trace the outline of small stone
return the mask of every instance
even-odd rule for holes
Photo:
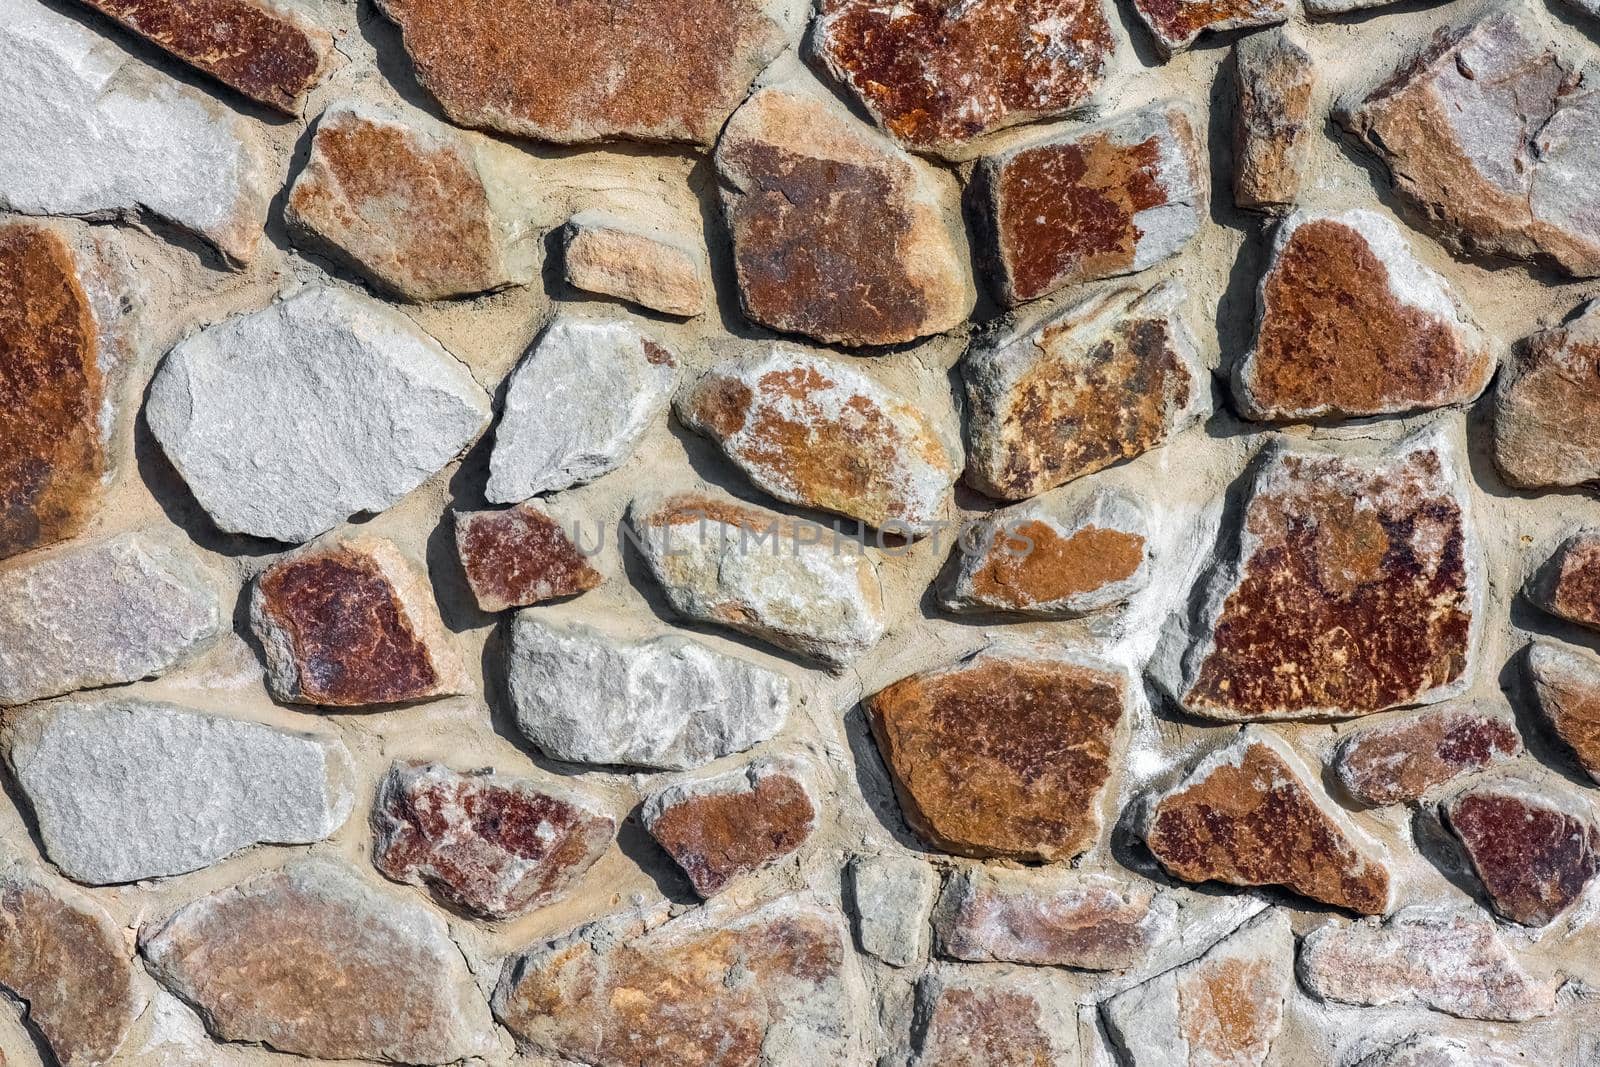
[[[458,651],[441,620],[425,572],[405,558],[392,542],[362,536],[327,546],[309,546],[272,564],[257,578],[251,600],[250,624],[265,653],[268,686],[277,698],[286,702],[341,707],[399,703],[472,692],[472,685]]]
[[[1398,227],[1388,218],[1363,208],[1334,214],[1300,211],[1277,228],[1268,269],[1259,287],[1255,346],[1235,370],[1234,389],[1244,415],[1257,419],[1341,418],[1383,415],[1469,402],[1485,389],[1497,365],[1489,344],[1442,276],[1418,261]]]
[[[1600,445],[1586,432],[1593,419],[1600,419],[1600,392],[1593,387],[1600,378],[1600,300],[1587,304],[1565,324],[1533,335],[1520,343],[1495,389],[1494,455],[1497,468],[1508,483],[1519,488],[1568,487],[1600,482]]]
[[[395,110],[351,100],[330,107],[319,117],[308,160],[289,192],[284,215],[298,243],[346,265],[402,299],[420,302],[495,290],[532,281],[537,253],[534,235],[526,222],[511,215],[514,208],[486,179],[471,141],[420,113],[403,116]]]
[[[1214,32],[1271,25],[1286,21],[1294,9],[1290,0],[1134,0],[1135,11],[1150,33],[1158,50],[1165,59],[1189,49],[1202,32]]]
[[[775,865],[799,850],[817,827],[817,810],[805,781],[807,769],[797,760],[762,759],[728,773],[672,785],[649,796],[641,810],[644,827],[678,865],[702,898],[710,898],[738,879]]]
[[[847,934],[837,914],[799,898],[785,897],[745,912],[705,906],[666,923],[664,906],[646,914],[621,914],[593,923],[508,961],[494,999],[496,1016],[534,1053],[600,1067],[634,1067],[641,1064],[670,1063],[693,1067],[811,1062],[820,1064],[857,1062],[852,1020],[862,998]]]
[[[1084,492],[1062,491],[988,514],[972,526],[960,540],[952,564],[940,583],[941,606],[956,612],[993,611],[1045,618],[1074,618],[1119,604],[1144,588],[1149,576],[1148,527],[1142,505],[1134,497],[1100,486]]]
[[[1530,599],[1541,608],[1559,617],[1591,629],[1600,629],[1600,532],[1585,530],[1566,539],[1547,562],[1542,573],[1529,589]]]
[[[910,855],[857,855],[846,869],[857,942],[861,950],[895,967],[908,967],[925,958],[928,951],[928,918],[938,886],[938,878],[933,868],[922,860]]]
[[[976,175],[999,273],[999,298],[1007,307],[1027,302],[1069,285],[1141,271],[1176,254],[1196,235],[1203,221],[1209,196],[1209,179],[1199,124],[1184,106],[1174,101],[1160,101],[1092,125],[1049,134],[981,160]]]
[[[1512,720],[1504,715],[1454,707],[1420,712],[1357,731],[1340,744],[1332,766],[1343,788],[1359,802],[1379,806],[1415,801],[1458,778],[1520,755],[1524,749]]]
[[[565,281],[577,289],[621,299],[644,308],[679,317],[691,317],[703,313],[706,304],[705,283],[701,268],[701,250],[684,237],[652,230],[599,211],[584,211],[570,217],[563,232]]]
[[[350,754],[339,740],[196,712],[176,705],[135,700],[109,700],[93,703],[59,702],[32,708],[8,718],[5,733],[8,762],[37,819],[39,835],[49,860],[64,874],[78,882],[99,885],[178,875],[205,867],[256,844],[308,844],[327,838],[345,822],[354,800]]]
[[[1284,741],[1265,727],[1246,727],[1234,741],[1205,757],[1176,787],[1153,801],[1143,828],[1144,839],[1157,860],[1171,875],[1190,882],[1217,881],[1240,886],[1279,885],[1314,900],[1367,915],[1388,911],[1391,895],[1390,875],[1377,845],[1313,784],[1316,777]]]
[[[1463,1018],[1519,1022],[1553,1013],[1559,981],[1537,980],[1520,965],[1492,923],[1474,908],[1406,907],[1382,923],[1370,919],[1349,925],[1330,923],[1308,933],[1302,945],[1298,969],[1303,983],[1318,997],[1342,1003],[1372,1006],[1422,1006]]]
[[[486,918],[501,919],[523,914],[563,897],[609,848],[615,836],[616,822],[594,799],[575,791],[552,789],[528,779],[504,776],[485,770],[462,775],[438,763],[396,762],[381,783],[373,809],[374,864],[388,879],[427,887],[444,900]]]
[[[156,676],[192,659],[211,644],[224,626],[220,598],[210,575],[189,547],[176,547],[148,533],[130,532],[88,544],[75,543],[51,553],[23,558],[0,569],[0,706],[17,705],[86,688],[120,684]]]
[[[306,94],[319,82],[327,70],[333,43],[332,35],[293,9],[260,0],[203,0],[199,3],[173,4],[168,0],[80,0],[144,39],[254,101],[290,116],[299,116]]]
[[[1567,7],[1592,18],[1600,18],[1600,0],[1566,0]]]
[[[489,399],[464,366],[408,318],[393,309],[342,290],[317,285],[257,312],[236,316],[182,340],[164,359],[150,387],[144,413],[154,437],[212,519],[226,531],[296,543],[310,540],[357,513],[385,511],[464,450],[490,422]]]
[[[973,139],[1006,127],[1071,113],[1088,105],[1106,78],[1116,42],[1101,0],[1069,0],[1066,4],[1031,0],[980,0],[953,6],[926,0],[891,8],[865,0],[826,0],[812,29],[814,52],[833,79],[855,97],[879,125],[907,149],[956,156]]]
[[[1308,162],[1313,128],[1310,106],[1316,80],[1312,57],[1288,31],[1280,28],[1244,37],[1234,46],[1237,111],[1234,126],[1234,198],[1236,206],[1277,213],[1290,209],[1298,199]]]
[[[512,617],[508,686],[519,729],[550,758],[580,763],[611,764],[666,769],[690,769],[769,740],[784,726],[791,704],[791,686],[786,677],[680,636],[669,635],[641,641],[618,640],[588,626],[549,624],[525,610]]]
[[[510,509],[454,513],[456,544],[461,564],[481,611],[492,613],[580,594],[598,586],[604,579],[555,517],[528,503]]]
[[[260,243],[270,198],[277,185],[251,122],[197,91],[151,69],[88,27],[33,0],[0,0],[0,95],[7,103],[0,113],[0,210],[37,215],[77,215],[91,218],[157,216],[203,237],[231,260],[243,264],[252,259]]]
[[[1510,780],[1479,784],[1452,798],[1444,808],[1448,826],[1460,841],[1496,913],[1527,926],[1546,926],[1578,898],[1600,870],[1600,832],[1588,816],[1588,801],[1571,790],[1537,789]]]
[[[916,989],[913,1067],[1016,1067],[1020,1065],[1053,1065],[1073,1063],[1078,1046],[1078,1022],[1075,997],[1060,976],[1048,972],[979,968],[939,963],[925,972]]]
[[[769,86],[754,93],[726,124],[714,156],[744,314],[760,325],[841,345],[889,345],[947,331],[962,323],[973,310],[975,295],[964,234],[954,213],[954,190],[944,176],[850,116],[841,105],[811,92]]]
[[[932,532],[948,510],[950,489],[960,472],[960,452],[919,405],[882,387],[871,377],[843,363],[773,346],[759,355],[719,363],[704,374],[678,400],[677,411],[683,424],[709,437],[758,487],[785,502],[843,515],[892,532],[917,536]]]
[[[1473,1038],[1419,1032],[1376,1050],[1352,1064],[1352,1067],[1526,1067],[1527,1058],[1505,1049]]]
[[[1591,654],[1541,641],[1530,645],[1528,652],[1528,668],[1539,709],[1544,720],[1591,778],[1600,783],[1600,660]]]
[[[345,865],[325,860],[304,860],[192,901],[163,922],[141,930],[141,949],[154,976],[201,1013],[211,1033],[220,1040],[260,1043],[276,1051],[313,1058],[390,1060],[415,1064],[445,1064],[494,1049],[493,1030],[487,1007],[443,921],[430,911],[375,890]]]
[[[1071,859],[1095,844],[1101,828],[1100,801],[1111,772],[1112,746],[1128,702],[1128,681],[1121,672],[1065,653],[995,645],[955,665],[907,677],[865,700],[873,735],[894,780],[902,811],[913,830],[927,842],[952,854],[1056,862]]]
[[[626,320],[592,322],[562,316],[545,329],[510,376],[490,463],[487,498],[496,503],[516,503],[538,494],[589,482],[617,468],[631,455],[640,438],[666,406],[677,381],[679,366],[674,354]]]

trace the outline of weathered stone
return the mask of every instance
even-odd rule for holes
[[[836,913],[790,896],[743,913],[704,907],[663,925],[665,907],[643,914],[621,914],[583,927],[508,962],[494,1000],[496,1016],[536,1053],[602,1067],[671,1062],[689,1067],[744,1067],[793,1062],[854,1063],[853,1014],[861,995],[846,931]]]
[[[1539,789],[1510,780],[1477,784],[1451,799],[1444,810],[1448,826],[1458,838],[1496,913],[1529,927],[1547,925],[1577,899],[1600,870],[1600,833],[1589,816],[1589,803],[1575,792],[1554,787]]]
[[[1017,1065],[1056,1065],[1076,1062],[1078,1022],[1074,996],[1059,976],[1047,972],[984,968],[944,964],[930,968],[919,981],[916,991],[912,1067],[1013,1067]]]
[[[1600,532],[1584,531],[1567,538],[1553,555],[1529,590],[1530,597],[1537,605],[1559,617],[1592,629],[1600,629]]]
[[[237,263],[249,262],[259,246],[271,193],[277,187],[250,121],[196,91],[150,69],[89,28],[32,0],[0,0],[0,118],[0,211],[104,218],[149,213],[200,235]]]
[[[963,534],[951,564],[940,580],[941,604],[950,611],[995,611],[1042,617],[1074,617],[1116,605],[1145,587],[1149,569],[1148,528],[1142,505],[1132,496],[1104,487],[1081,492],[1065,490],[989,514]]]
[[[195,554],[149,534],[132,532],[88,544],[75,544],[49,554],[24,558],[0,568],[0,706],[16,705],[85,688],[126,683],[162,674],[198,654],[222,631],[223,619],[218,591]]]
[[[456,543],[461,564],[480,608],[487,613],[578,595],[599,585],[603,578],[554,516],[528,503],[506,510],[454,512]]]
[[[1191,47],[1202,32],[1213,32],[1270,25],[1284,22],[1291,14],[1294,5],[1288,0],[1134,0],[1134,8],[1163,57],[1168,58]]]
[[[8,762],[37,819],[38,831],[49,860],[66,876],[90,884],[119,883],[196,871],[254,844],[306,844],[325,839],[345,822],[354,801],[350,755],[339,740],[201,713],[174,705],[136,700],[109,700],[93,703],[59,702],[31,708],[7,719],[5,734]]]
[[[645,828],[682,869],[701,898],[709,898],[738,879],[777,864],[802,848],[817,825],[817,809],[805,781],[808,769],[798,760],[761,759],[734,771],[669,786],[647,797],[641,813]]]
[[[165,0],[80,0],[163,50],[249,98],[285,114],[297,117],[307,93],[323,78],[333,46],[332,35],[293,9],[260,0],[202,0],[175,4]]]
[[[1600,482],[1600,446],[1586,430],[1600,415],[1600,392],[1594,385],[1600,378],[1600,300],[1587,304],[1566,324],[1534,334],[1519,344],[1495,388],[1494,461],[1505,480],[1518,488],[1565,487]]]
[[[1567,6],[1575,11],[1593,18],[1600,18],[1600,0],[1566,0]]]
[[[465,367],[409,319],[393,309],[337,288],[313,287],[259,311],[235,317],[186,338],[165,357],[150,388],[144,412],[153,435],[213,520],[224,530],[291,542],[307,541],[356,513],[386,510],[461,452],[489,424],[490,401]]]
[[[593,322],[561,316],[545,329],[510,376],[490,463],[487,497],[493,502],[516,503],[537,494],[588,482],[620,466],[631,455],[640,437],[666,406],[679,375],[676,357],[626,319]]]
[[[964,236],[954,215],[953,191],[944,177],[850,116],[840,105],[809,91],[767,86],[753,94],[727,122],[713,157],[721,183],[723,214],[731,235],[742,309],[750,319],[774,329],[847,345],[888,345],[950,330],[967,318],[976,302]]]
[[[268,685],[276,697],[287,702],[344,707],[397,703],[471,692],[472,684],[460,655],[439,616],[426,573],[405,558],[392,542],[363,536],[324,546],[308,546],[270,565],[256,580],[251,601],[250,624],[265,653]]]
[[[893,966],[906,968],[926,957],[928,949],[928,918],[938,886],[938,877],[930,865],[912,855],[857,855],[846,868],[856,939],[861,950]]]
[[[706,304],[705,281],[701,268],[701,250],[684,237],[650,229],[599,211],[586,211],[573,215],[565,226],[563,259],[566,282],[578,289],[613,297],[668,315],[691,317],[703,313]]]
[[[1419,1005],[1467,1019],[1522,1021],[1553,1013],[1559,981],[1535,979],[1520,965],[1493,925],[1475,909],[1416,906],[1403,909],[1382,923],[1372,918],[1353,924],[1330,923],[1308,933],[1302,945],[1298,971],[1307,988],[1321,998],[1351,1004],[1374,1006]]]
[[[1510,6],[1436,33],[1432,41],[1355,107],[1335,116],[1387,165],[1396,191],[1425,217],[1444,241],[1463,251],[1552,261],[1573,276],[1600,276],[1600,186],[1588,179],[1600,164],[1600,99],[1594,66],[1565,57],[1534,22],[1532,13]]]
[[[678,492],[661,498],[635,498],[627,516],[645,561],[674,609],[689,619],[723,626],[764,640],[780,648],[834,666],[846,665],[870,649],[883,636],[887,623],[877,568],[860,544],[842,539],[823,527],[720,496]]]
[[[1524,1067],[1529,1059],[1502,1047],[1468,1037],[1418,1032],[1375,1050],[1354,1063],[1351,1067]]]
[[[1364,208],[1334,214],[1300,211],[1277,228],[1268,269],[1259,285],[1255,346],[1234,370],[1234,390],[1243,414],[1256,419],[1342,418],[1391,414],[1469,402],[1485,389],[1497,365],[1490,345],[1444,279],[1417,259],[1397,226],[1387,218]]]
[[[191,902],[163,922],[141,930],[141,949],[154,976],[201,1012],[209,1030],[221,1040],[255,1042],[281,1052],[326,1059],[367,1059],[441,1065],[494,1048],[489,1012],[442,920],[426,909],[377,891],[344,865],[324,860],[305,860]]]
[[[1423,711],[1357,731],[1340,744],[1332,767],[1343,788],[1355,799],[1366,804],[1387,805],[1419,800],[1439,787],[1466,775],[1522,754],[1522,743],[1512,720],[1506,715],[1458,708]]]
[[[974,138],[1010,126],[1069,113],[1087,105],[1106,77],[1115,41],[1101,0],[1070,0],[1065,4],[1028,0],[984,0],[956,5],[927,0],[893,8],[867,0],[826,0],[812,31],[814,51],[831,76],[860,102],[879,126],[910,150],[956,155]]]
[[[486,771],[460,774],[438,763],[396,762],[380,784],[371,819],[375,837],[374,862],[380,872],[393,880],[430,887],[440,898],[479,915],[498,919],[522,914],[562,897],[608,849],[615,835],[616,823],[594,800],[580,793]]]
[[[1249,726],[1234,741],[1205,757],[1177,786],[1151,803],[1142,833],[1154,857],[1174,876],[1192,882],[1218,881],[1241,886],[1279,885],[1311,899],[1364,914],[1387,912],[1391,895],[1390,876],[1378,846],[1315,786],[1315,776],[1283,740],[1266,728]]]
[[[615,639],[587,626],[549,624],[526,610],[515,615],[511,627],[508,686],[519,729],[548,756],[565,761],[672,769],[689,769],[766,741],[782,728],[790,709],[791,687],[787,678],[675,634],[642,641]]]
[[[419,113],[407,114],[363,102],[349,101],[330,106],[319,119],[307,161],[289,192],[284,214],[297,242],[341,262],[404,300],[428,301],[498,289],[531,281],[538,249],[529,224],[511,214],[515,207],[484,177],[474,146],[463,136]]]
[[[760,354],[716,364],[679,397],[676,409],[683,424],[711,438],[756,485],[781,500],[850,517],[900,534],[928,534],[948,511],[950,490],[960,471],[959,452],[921,406],[884,388],[869,376],[843,363],[775,347]]]
[[[873,735],[893,777],[903,813],[914,831],[930,844],[954,854],[1057,862],[1077,856],[1097,840],[1101,826],[1100,801],[1111,771],[1111,749],[1128,702],[1128,681],[1121,672],[1063,653],[1019,647],[993,646],[955,665],[905,678],[865,700]]]
[[[1289,32],[1280,28],[1243,38],[1234,48],[1237,109],[1234,124],[1234,201],[1238,207],[1273,212],[1287,211],[1298,200],[1314,132],[1310,106],[1316,80],[1312,57]]]
[[[1600,783],[1600,660],[1588,653],[1542,641],[1529,646],[1527,664],[1538,706],[1544,720],[1589,776]]]

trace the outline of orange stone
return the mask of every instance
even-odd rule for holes
[[[1600,869],[1600,831],[1588,816],[1589,803],[1573,791],[1553,787],[1541,789],[1510,780],[1477,784],[1451,799],[1445,807],[1446,823],[1459,840],[1495,911],[1512,921],[1531,926],[1546,926],[1578,899]]]
[[[1078,1044],[1076,1000],[1072,987],[1058,975],[1043,970],[1013,970],[1002,972],[951,964],[937,964],[927,970],[917,985],[913,1039],[918,1053],[909,1061],[917,1067],[1046,1067],[1074,1062]]]
[[[1587,774],[1600,783],[1600,659],[1588,652],[1541,641],[1529,646],[1527,663],[1539,709],[1545,721]]]
[[[1519,344],[1495,388],[1494,455],[1497,468],[1508,483],[1519,488],[1566,487],[1600,482],[1600,443],[1588,431],[1600,418],[1600,303],[1589,302],[1565,324],[1530,336]]]
[[[1504,715],[1461,709],[1450,708],[1420,712],[1355,732],[1340,745],[1332,767],[1342,786],[1357,800],[1372,805],[1388,805],[1418,800],[1437,788],[1468,774],[1522,754],[1522,743],[1511,719]]]
[[[578,595],[599,585],[603,579],[556,518],[527,503],[507,510],[454,513],[458,555],[480,609],[488,613]]]
[[[1292,4],[1287,0],[1134,0],[1134,9],[1151,34],[1164,58],[1188,49],[1202,33],[1283,23],[1291,14]]]

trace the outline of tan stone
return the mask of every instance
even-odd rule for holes
[[[1312,58],[1294,37],[1281,28],[1246,36],[1234,46],[1237,110],[1234,120],[1234,202],[1241,208],[1278,212],[1287,210],[1298,200],[1315,129],[1309,107],[1316,80]]]
[[[1134,0],[1135,11],[1150,33],[1159,51],[1165,57],[1187,50],[1203,32],[1213,32],[1281,23],[1289,17],[1293,6],[1290,0]]]
[[[1358,730],[1341,743],[1332,766],[1342,786],[1357,800],[1372,805],[1387,805],[1418,800],[1442,786],[1466,775],[1522,754],[1522,743],[1512,720],[1505,715],[1459,708],[1446,708],[1419,712]]]
[[[1600,445],[1589,431],[1600,415],[1600,303],[1588,303],[1568,323],[1533,335],[1520,343],[1496,386],[1494,429],[1494,459],[1501,474],[1513,487],[1528,488],[1576,486],[1600,481]]]
[[[482,611],[493,612],[578,595],[599,585],[603,578],[554,516],[529,503],[503,511],[454,512],[457,552],[473,593]]]
[[[940,964],[928,969],[916,986],[914,1051],[909,1061],[911,1067],[1045,1067],[1076,1062],[1078,1025],[1072,989],[1058,975],[1042,971]]]
[[[1586,773],[1600,783],[1600,658],[1577,649],[1540,641],[1529,646],[1527,664],[1538,706],[1544,720]]]
[[[578,289],[616,298],[668,315],[691,317],[703,313],[706,303],[705,281],[700,267],[701,251],[686,238],[646,228],[600,211],[585,211],[570,217],[563,231],[563,260],[566,282]]]
[[[1538,788],[1513,780],[1476,783],[1449,800],[1444,809],[1447,823],[1460,842],[1494,910],[1510,920],[1529,926],[1546,926],[1578,899],[1600,870],[1600,835],[1587,800],[1573,791],[1552,786]]]

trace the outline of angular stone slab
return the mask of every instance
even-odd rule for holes
[[[342,290],[317,285],[256,312],[236,316],[181,340],[162,361],[150,388],[144,412],[154,437],[210,516],[223,530],[294,543],[310,540],[357,513],[385,511],[464,450],[489,423],[489,399],[464,366],[408,318],[391,308]]]
[[[1494,459],[1501,474],[1511,485],[1521,488],[1567,487],[1600,482],[1600,447],[1585,430],[1600,414],[1600,396],[1591,386],[1600,372],[1600,300],[1586,304],[1568,323],[1537,333],[1520,343],[1495,388]]]
[[[1528,648],[1527,666],[1539,710],[1546,724],[1591,778],[1600,783],[1600,659],[1589,653],[1539,640]]]
[[[1374,1051],[1354,1063],[1351,1067],[1523,1067],[1530,1058],[1498,1045],[1463,1036],[1417,1032]]]
[[[456,543],[461,564],[481,611],[492,612],[578,595],[599,585],[603,578],[566,530],[580,531],[576,525],[565,528],[556,517],[528,503],[506,510],[468,512],[454,511]]]
[[[1546,926],[1576,901],[1600,871],[1600,829],[1596,828],[1588,801],[1573,790],[1555,787],[1536,787],[1513,780],[1474,783],[1443,806],[1448,827],[1456,835],[1494,910],[1506,918],[1527,926]]]
[[[563,266],[567,283],[578,289],[612,297],[672,316],[694,317],[706,309],[706,281],[700,265],[704,250],[684,236],[654,230],[600,211],[588,210],[571,216],[563,231]]]
[[[912,1067],[1011,1067],[1018,1064],[1063,1064],[1075,1062],[1079,1049],[1076,999],[1068,985],[1056,974],[1034,970],[977,968],[940,963],[928,969],[918,983],[915,996]]]
[[[1558,617],[1591,629],[1600,629],[1600,532],[1584,530],[1567,538],[1552,555],[1528,590],[1529,599],[1538,606]]]
[[[353,773],[349,752],[336,737],[293,732],[162,703],[119,699],[89,703],[65,701],[33,707],[7,719],[4,736],[9,764],[36,817],[47,857],[62,873],[79,882],[100,885],[175,875],[200,869],[256,844],[308,844],[327,838],[344,823],[354,802]]]
[[[1276,213],[1288,211],[1298,200],[1307,165],[1314,128],[1309,104],[1317,81],[1311,56],[1288,31],[1279,28],[1244,37],[1234,47],[1237,110],[1234,122],[1234,202],[1238,207]]]
[[[1202,34],[1281,23],[1290,17],[1293,7],[1291,0],[1134,0],[1134,9],[1149,32],[1159,52],[1166,58],[1189,49]]]
[[[861,950],[895,967],[908,967],[926,957],[928,950],[928,917],[938,889],[938,876],[929,864],[911,855],[863,854],[852,859],[845,871],[856,939]]]
[[[1414,713],[1351,733],[1340,745],[1331,766],[1342,787],[1355,799],[1366,804],[1387,805],[1416,801],[1454,780],[1521,755],[1523,746],[1513,720],[1506,715],[1466,708],[1442,708]]]

